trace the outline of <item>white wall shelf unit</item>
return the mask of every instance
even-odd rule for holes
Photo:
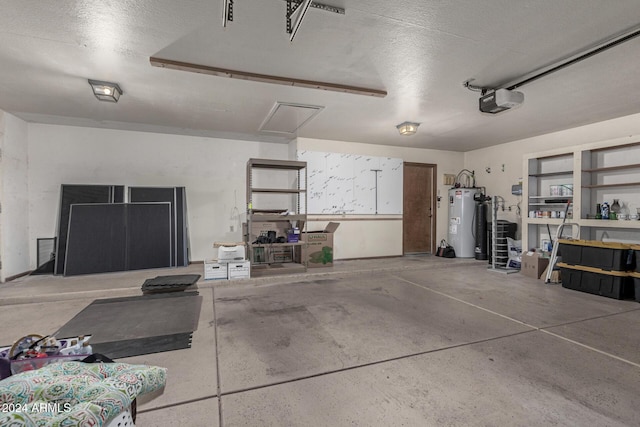
[[[247,225],[244,236],[248,251],[248,258],[251,262],[252,275],[263,275],[289,273],[306,271],[306,265],[300,261],[304,259],[301,252],[305,243],[301,240],[297,242],[258,242],[260,224],[276,232],[278,236],[286,238],[286,232],[289,228],[298,227],[301,239],[306,230],[307,218],[307,163],[302,161],[297,161],[250,158],[247,163]],[[271,186],[274,182],[282,185]],[[274,206],[273,198],[278,198]],[[270,186],[264,186],[266,180]]]
[[[608,141],[560,150],[526,155],[523,160],[523,170],[526,178],[523,183],[523,194],[522,243],[524,249],[541,248],[544,241],[555,237],[555,232],[563,220],[560,216],[570,202],[569,212],[566,221],[578,224],[580,228],[580,237],[584,239],[629,242],[636,243],[640,242],[640,220],[636,219],[640,211],[640,164],[636,162],[640,157],[640,142],[629,142]],[[610,206],[616,198],[621,206],[621,214],[628,215],[625,219],[608,220],[596,219],[597,204],[608,202]]]

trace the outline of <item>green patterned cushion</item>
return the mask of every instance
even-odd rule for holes
[[[79,362],[51,363],[40,369],[21,373],[0,381],[0,427],[40,426],[65,427],[88,425],[99,427],[106,424],[117,415],[130,407],[131,403],[137,396],[155,391],[163,388],[166,382],[166,368],[118,363],[103,363],[87,364]]]

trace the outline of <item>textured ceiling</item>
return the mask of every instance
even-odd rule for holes
[[[483,0],[415,0],[392,2],[385,0],[323,0],[328,4],[346,9],[344,16],[311,8],[292,43],[285,31],[286,0],[234,0],[234,21],[222,26],[222,0],[145,0],[45,2],[38,0],[3,0],[0,4],[0,108],[30,121],[279,142],[286,142],[292,137],[259,132],[260,126],[277,102],[325,106],[321,113],[297,130],[297,136],[391,145],[465,151],[640,112],[640,79],[636,78],[640,55],[640,37],[522,87],[526,102],[520,107],[494,116],[478,112],[478,94],[461,86],[469,78],[482,87],[501,87],[537,69],[584,50],[612,36],[635,28],[640,22],[639,0]],[[382,98],[240,80],[151,67],[150,56],[248,72],[384,90],[389,94]],[[117,104],[98,102],[91,93],[87,78],[118,82],[125,93]],[[406,120],[422,123],[416,136],[401,137],[394,126]]]

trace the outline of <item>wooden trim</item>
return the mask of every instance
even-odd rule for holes
[[[432,167],[436,168],[437,166],[437,164],[424,163],[416,162],[410,162],[404,161],[403,164],[405,165],[423,167],[421,166],[428,167]]]
[[[32,273],[33,271],[34,270],[30,270],[11,276],[7,277],[4,281],[7,282],[23,277],[28,275]]]
[[[558,242],[560,244],[573,245],[577,246],[592,247],[608,249],[627,250],[631,248],[632,245],[618,242],[609,242],[593,240],[581,240],[559,239]]]
[[[572,270],[577,270],[599,274],[604,275],[611,276],[624,277],[628,277],[629,273],[627,272],[611,270],[604,270],[592,267],[579,265],[571,265],[561,262],[555,264],[561,268],[571,269]]]
[[[434,255],[436,251],[436,245],[437,237],[436,239],[437,229],[437,219],[438,203],[437,182],[437,165],[433,164],[432,189],[432,219],[433,217],[432,226],[432,230],[431,234],[432,242],[431,241],[432,254]],[[445,197],[445,203],[448,203],[448,199]]]
[[[268,75],[221,68],[165,59],[154,57],[150,57],[150,62],[152,66],[177,70],[230,78],[260,82],[316,89],[346,93],[379,97],[386,97],[387,91],[376,89],[368,88],[325,82],[314,81],[285,77]]]

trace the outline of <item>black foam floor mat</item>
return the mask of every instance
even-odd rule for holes
[[[92,345],[92,352],[102,354],[113,359],[118,359],[148,354],[177,350],[191,348],[192,333],[183,333],[160,336],[100,343]]]
[[[152,279],[146,279],[142,286],[142,290],[144,293],[163,292],[177,292],[182,291],[195,284],[200,279],[201,275],[197,274],[189,274],[185,275],[158,276]]]
[[[63,326],[55,335],[59,337],[71,337],[81,335],[92,335],[91,341],[92,347],[96,344],[188,333],[189,334],[197,329],[203,297],[194,292],[182,292],[178,293],[104,299],[94,301]]]

